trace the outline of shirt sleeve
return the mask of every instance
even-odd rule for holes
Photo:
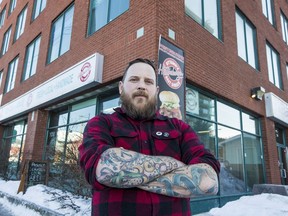
[[[104,151],[114,146],[114,142],[110,134],[110,129],[109,120],[105,119],[105,114],[101,114],[93,118],[88,122],[84,130],[82,144],[78,147],[79,152],[80,166],[84,171],[85,177],[89,184],[93,186],[91,187],[96,190],[102,190],[108,187],[99,183],[96,179],[96,168],[101,155]]]
[[[182,161],[186,164],[191,164],[204,163],[208,164],[215,170],[218,175],[220,171],[220,164],[218,160],[215,157],[209,150],[205,148],[204,144],[200,141],[197,135],[189,125],[183,122],[180,122],[180,129],[182,133],[181,147]]]

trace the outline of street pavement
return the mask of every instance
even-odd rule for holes
[[[0,203],[0,216],[14,216],[7,208],[6,209],[4,205]]]

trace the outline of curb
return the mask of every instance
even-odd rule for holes
[[[9,194],[0,191],[0,198],[5,198],[11,203],[18,205],[24,206],[29,209],[33,210],[39,213],[43,216],[64,216],[64,214],[59,213],[50,209],[37,205],[36,204],[31,202]]]

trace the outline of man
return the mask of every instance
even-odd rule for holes
[[[219,163],[211,153],[205,149],[190,126],[179,119],[166,117],[156,112],[158,88],[156,81],[155,69],[152,62],[146,59],[136,59],[129,64],[119,85],[121,108],[116,108],[114,114],[101,114],[93,118],[88,122],[83,135],[83,144],[79,147],[80,155],[80,164],[84,170],[87,181],[91,184],[93,189],[92,214],[101,216],[108,215],[122,215],[165,216],[191,215],[190,208],[190,198],[205,195],[215,195],[218,191],[218,183]]]

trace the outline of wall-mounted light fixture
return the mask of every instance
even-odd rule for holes
[[[256,87],[252,89],[251,90],[251,97],[254,99],[258,100],[262,100],[264,93],[265,95],[265,90],[264,88],[260,86],[261,87]]]

